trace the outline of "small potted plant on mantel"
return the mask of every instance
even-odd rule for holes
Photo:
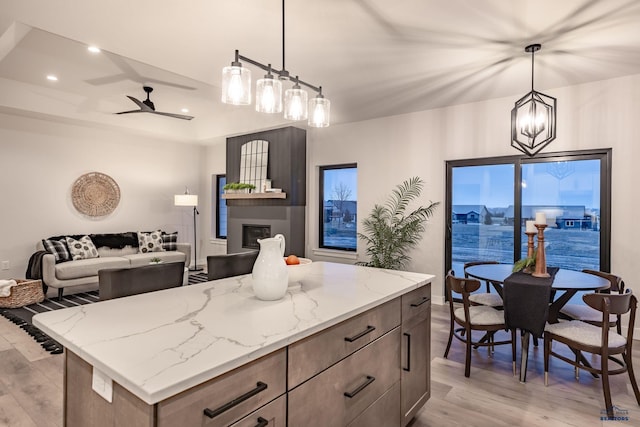
[[[224,185],[223,189],[225,194],[248,193],[255,189],[255,185],[246,183],[241,183],[236,182],[232,183],[228,183]]]

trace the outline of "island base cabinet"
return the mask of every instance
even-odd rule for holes
[[[355,419],[346,427],[370,427],[374,426],[387,427],[400,427],[400,419],[398,415],[400,412],[400,382],[397,383]]]
[[[400,327],[396,328],[289,392],[288,419],[290,427],[307,427],[346,426],[386,392],[400,379],[399,365],[400,349]]]
[[[230,427],[255,427],[259,426],[264,427],[286,427],[286,396],[283,396],[255,411],[241,420],[231,425]]]
[[[69,427],[96,427],[131,426],[150,427],[154,425],[154,408],[143,401],[113,381],[113,394],[111,404],[92,390],[93,367],[74,353],[65,349],[65,366],[64,373],[65,377],[64,412],[64,426]]]
[[[402,296],[402,311],[401,382],[401,402],[402,426],[406,426],[430,397],[430,338],[431,316],[431,305],[430,284]]]

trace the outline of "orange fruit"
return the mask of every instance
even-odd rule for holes
[[[289,255],[286,259],[285,261],[287,265],[296,265],[300,264],[300,262],[299,258],[295,255]]]

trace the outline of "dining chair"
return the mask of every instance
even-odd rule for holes
[[[165,263],[129,268],[117,268],[101,269],[98,271],[99,291],[99,296],[100,300],[106,300],[156,291],[183,286],[185,262],[176,262],[174,263]]]
[[[483,305],[493,307],[503,307],[503,301],[501,296],[490,292],[490,282],[485,280],[485,292],[478,292],[470,295],[470,300],[473,305]],[[463,268],[465,278],[470,278],[467,272],[467,268],[472,266],[490,264],[499,264],[499,261],[474,261],[465,263]]]
[[[587,305],[579,304],[567,304],[560,309],[560,313],[570,320],[580,320],[597,326],[601,326],[602,314],[601,312]],[[604,278],[610,282],[610,288],[600,292],[608,294],[614,292],[620,294],[624,293],[625,287],[624,281],[619,276],[609,273],[594,270],[584,269],[583,272]],[[615,326],[618,334],[621,334],[621,315],[610,314],[609,326]]]
[[[244,252],[231,254],[215,255],[207,256],[207,270],[208,280],[214,280],[223,278],[251,273],[255,262],[260,251],[250,251],[248,252]]]
[[[495,345],[511,344],[512,348],[513,372],[516,373],[516,345],[515,330],[511,330],[511,340],[495,341],[495,333],[505,329],[504,313],[492,307],[481,305],[472,305],[469,298],[471,293],[477,290],[482,286],[479,280],[456,277],[451,269],[446,276],[445,286],[450,310],[450,331],[447,346],[443,358],[447,358],[454,336],[466,344],[465,371],[465,377],[470,377],[471,346],[488,346],[490,353]],[[472,331],[483,331],[487,339],[473,340]],[[453,301],[453,292],[460,294],[462,301],[462,307]]]
[[[610,294],[596,293],[583,295],[584,302],[590,307],[601,313],[600,326],[576,320],[556,323],[546,325],[544,335],[544,356],[545,386],[548,386],[549,357],[554,356],[574,366],[576,379],[579,380],[579,369],[583,369],[593,374],[601,376],[605,404],[608,417],[613,417],[613,410],[608,376],[627,372],[637,401],[640,406],[640,394],[633,370],[631,352],[632,352],[634,325],[637,305],[637,300],[630,289],[624,294]],[[621,315],[629,313],[628,331],[626,337],[610,329],[610,315]],[[552,344],[554,340],[563,343],[568,346],[575,355],[575,359],[571,359],[552,350]],[[592,353],[600,356],[600,367],[584,364],[585,359],[580,357],[582,352]],[[622,355],[622,360],[613,356]],[[611,367],[612,362],[618,366]]]

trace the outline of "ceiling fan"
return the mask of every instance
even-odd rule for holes
[[[155,110],[154,104],[149,98],[150,93],[153,91],[153,88],[149,86],[143,86],[144,91],[147,93],[147,97],[145,101],[141,101],[131,96],[127,95],[127,97],[137,105],[141,109],[135,110],[126,111],[115,113],[118,114],[143,113],[149,113],[161,115],[185,120],[189,120],[193,119],[193,116],[184,115],[164,112],[160,112]]]

